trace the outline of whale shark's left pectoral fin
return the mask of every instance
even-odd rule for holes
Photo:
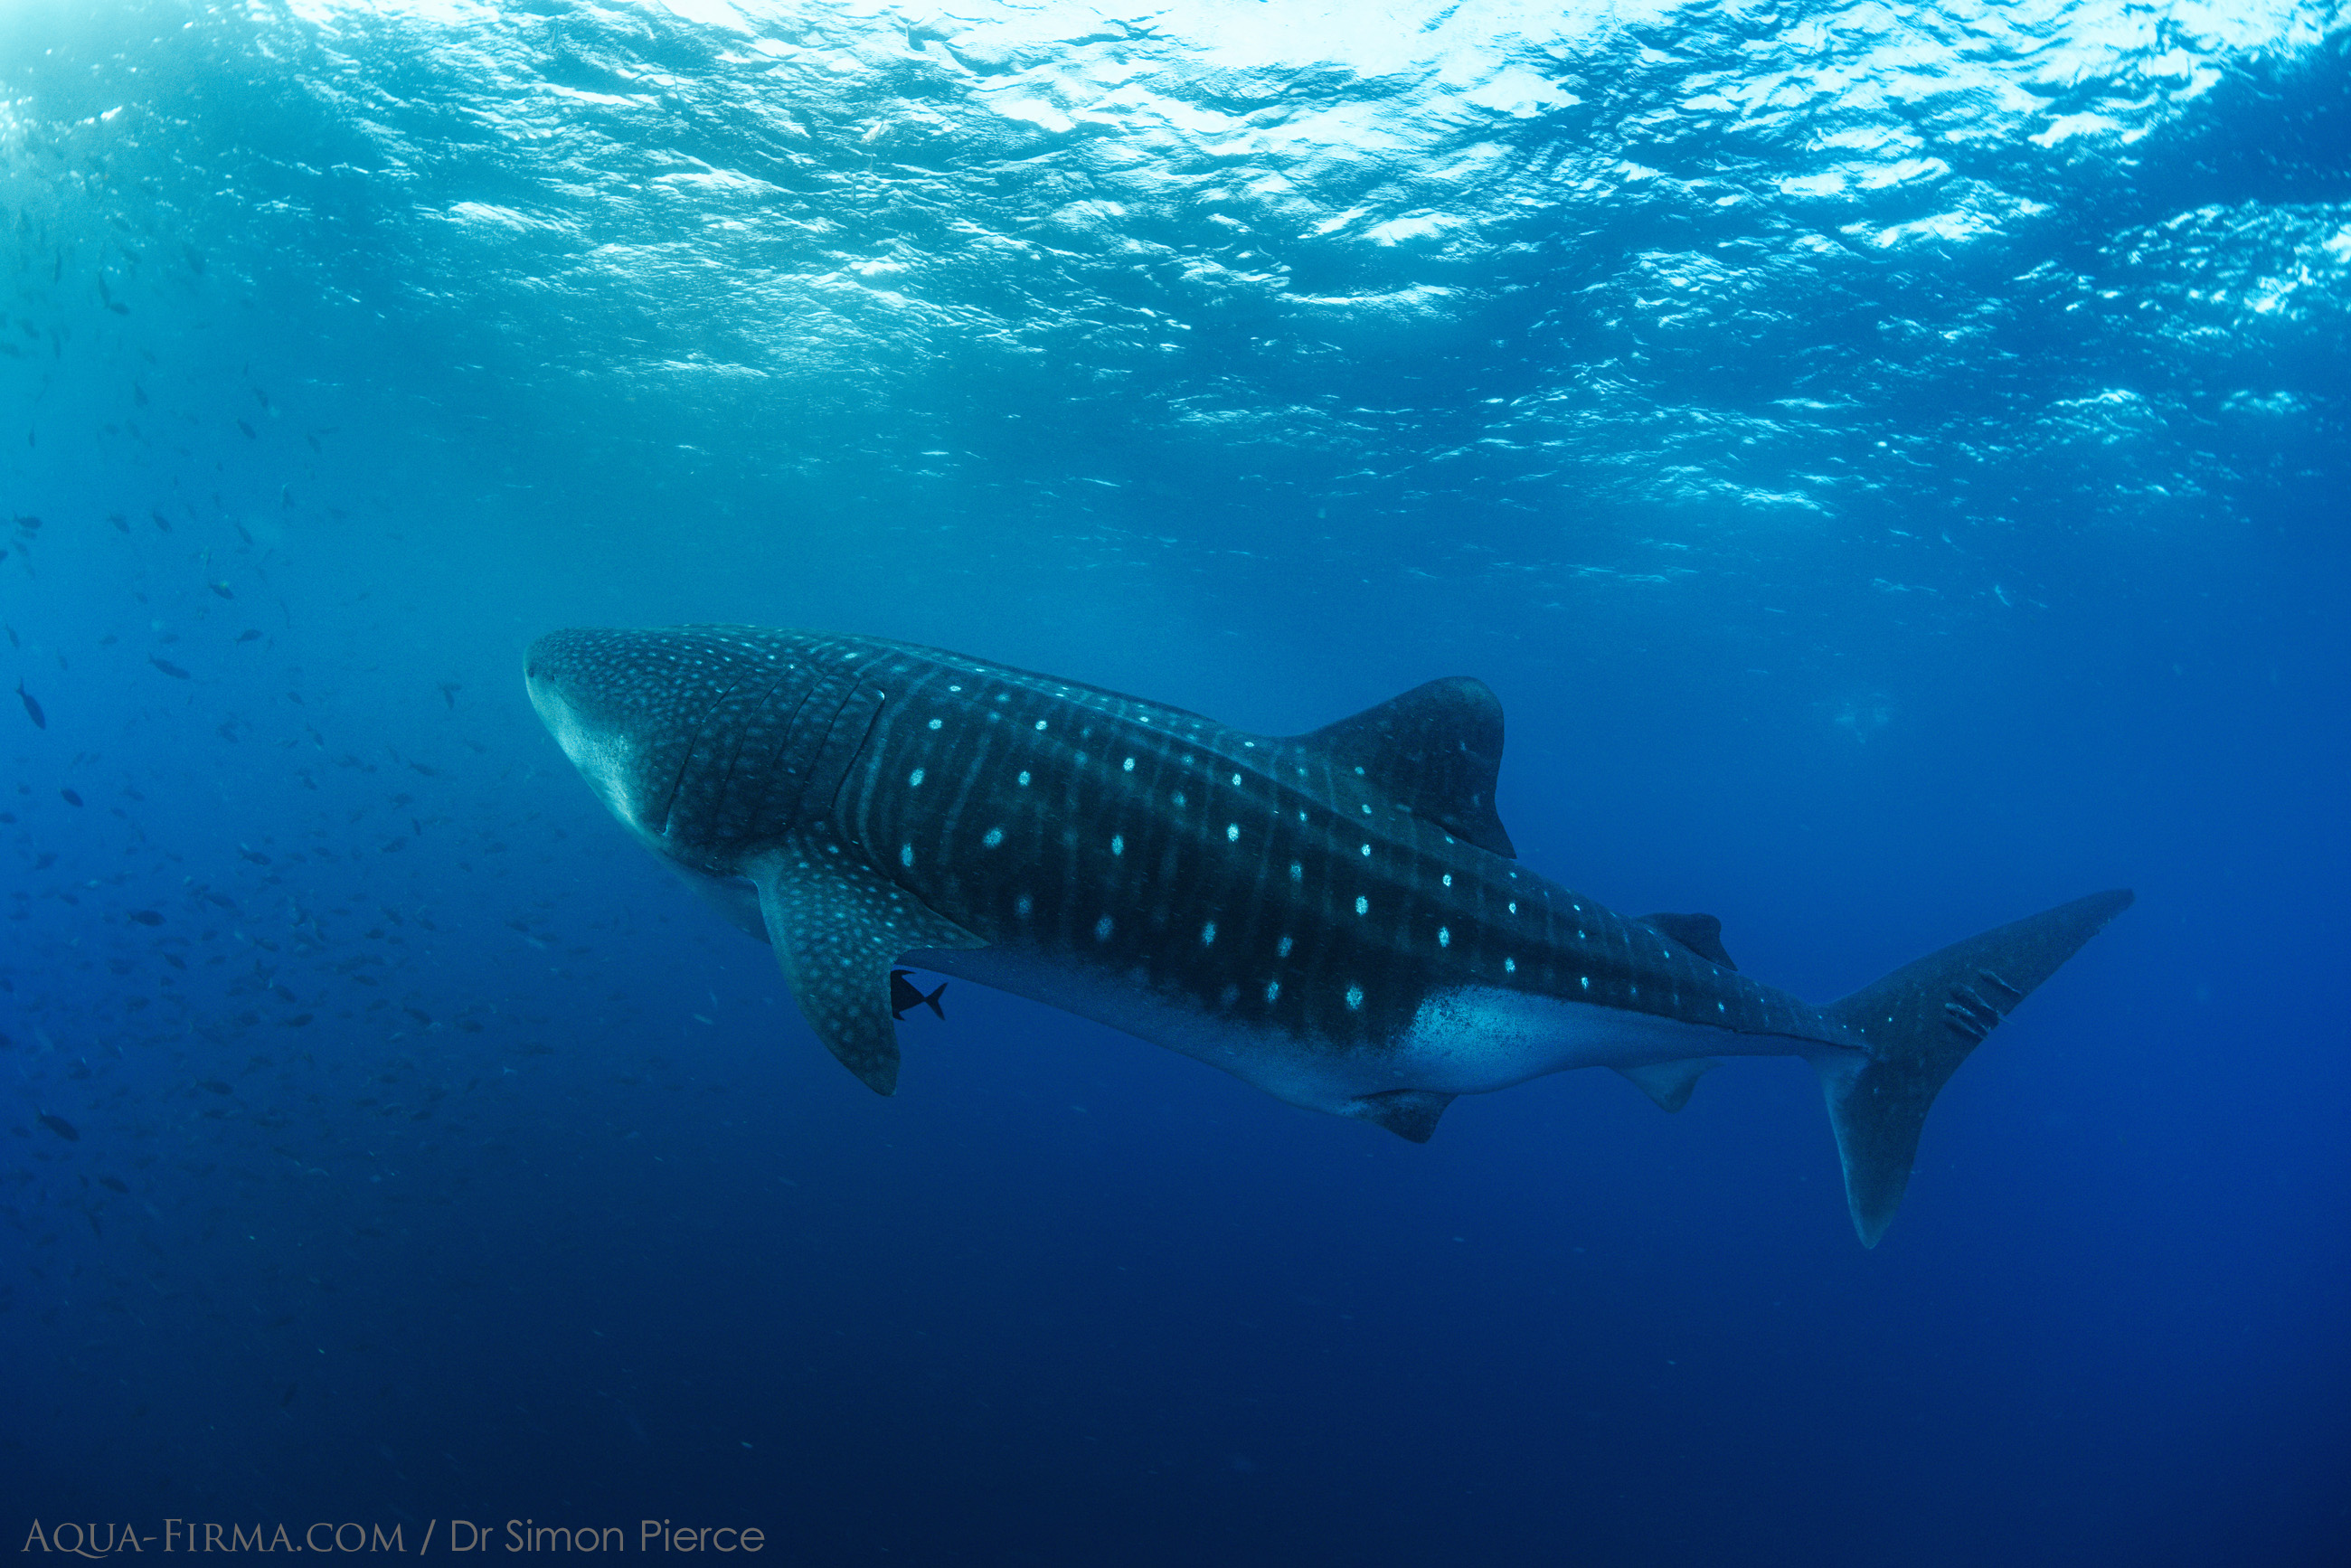
[[[904,953],[922,948],[973,949],[988,944],[928,908],[920,900],[836,846],[795,842],[745,868],[758,889],[760,914],[801,1015],[833,1055],[868,1087],[885,1096],[894,1092],[900,1060],[890,1008],[890,969]]]

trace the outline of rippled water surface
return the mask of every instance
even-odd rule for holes
[[[2351,27],[2330,4],[956,4],[13,3],[0,16],[0,612],[22,708],[0,721],[0,1523],[359,1521],[419,1533],[466,1521],[755,1526],[795,1563],[2322,1563],[2346,1550],[2342,965],[2351,323]],[[1710,909],[1748,973],[1824,998],[1966,933],[2115,883],[2141,901],[1973,1060],[1939,1103],[1901,1221],[1874,1253],[1854,1245],[1811,1077],[1788,1062],[1734,1063],[1669,1119],[1611,1074],[1573,1074],[1459,1105],[1425,1149],[1317,1117],[1065,1014],[959,984],[946,1024],[910,1019],[901,1093],[870,1097],[814,1044],[768,957],[690,901],[601,812],[522,700],[520,650],[552,626],[721,622],[837,628],[954,647],[1292,733],[1449,673],[1486,678],[1510,716],[1500,807],[1524,860],[1619,909]]]

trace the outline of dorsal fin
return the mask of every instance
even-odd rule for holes
[[[1298,737],[1301,743],[1334,758],[1424,818],[1488,852],[1514,860],[1515,851],[1497,812],[1493,799],[1503,743],[1503,716],[1499,699],[1482,682],[1468,676],[1434,680],[1376,706]]]
[[[1638,923],[1648,925],[1697,956],[1727,969],[1737,970],[1737,967],[1725,949],[1720,938],[1721,924],[1718,917],[1706,914],[1656,913],[1638,917]]]

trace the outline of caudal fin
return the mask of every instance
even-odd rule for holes
[[[1925,1117],[1937,1093],[1969,1054],[2010,1011],[2134,900],[2129,890],[2096,894],[1980,935],[1916,961],[1824,1009],[1865,1040],[1868,1054],[1840,1052],[1815,1057],[1842,1159],[1851,1215],[1864,1246],[1875,1248],[1897,1208],[1912,1170]]]

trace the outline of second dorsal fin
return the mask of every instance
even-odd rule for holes
[[[1494,795],[1503,742],[1503,716],[1499,698],[1481,682],[1468,676],[1434,680],[1362,713],[1300,737],[1300,741],[1344,763],[1413,811],[1461,839],[1498,855],[1515,859],[1515,851],[1496,810]]]
[[[1721,943],[1721,925],[1719,918],[1707,913],[1656,913],[1640,916],[1637,923],[1650,926],[1703,959],[1734,971],[1738,968]]]

